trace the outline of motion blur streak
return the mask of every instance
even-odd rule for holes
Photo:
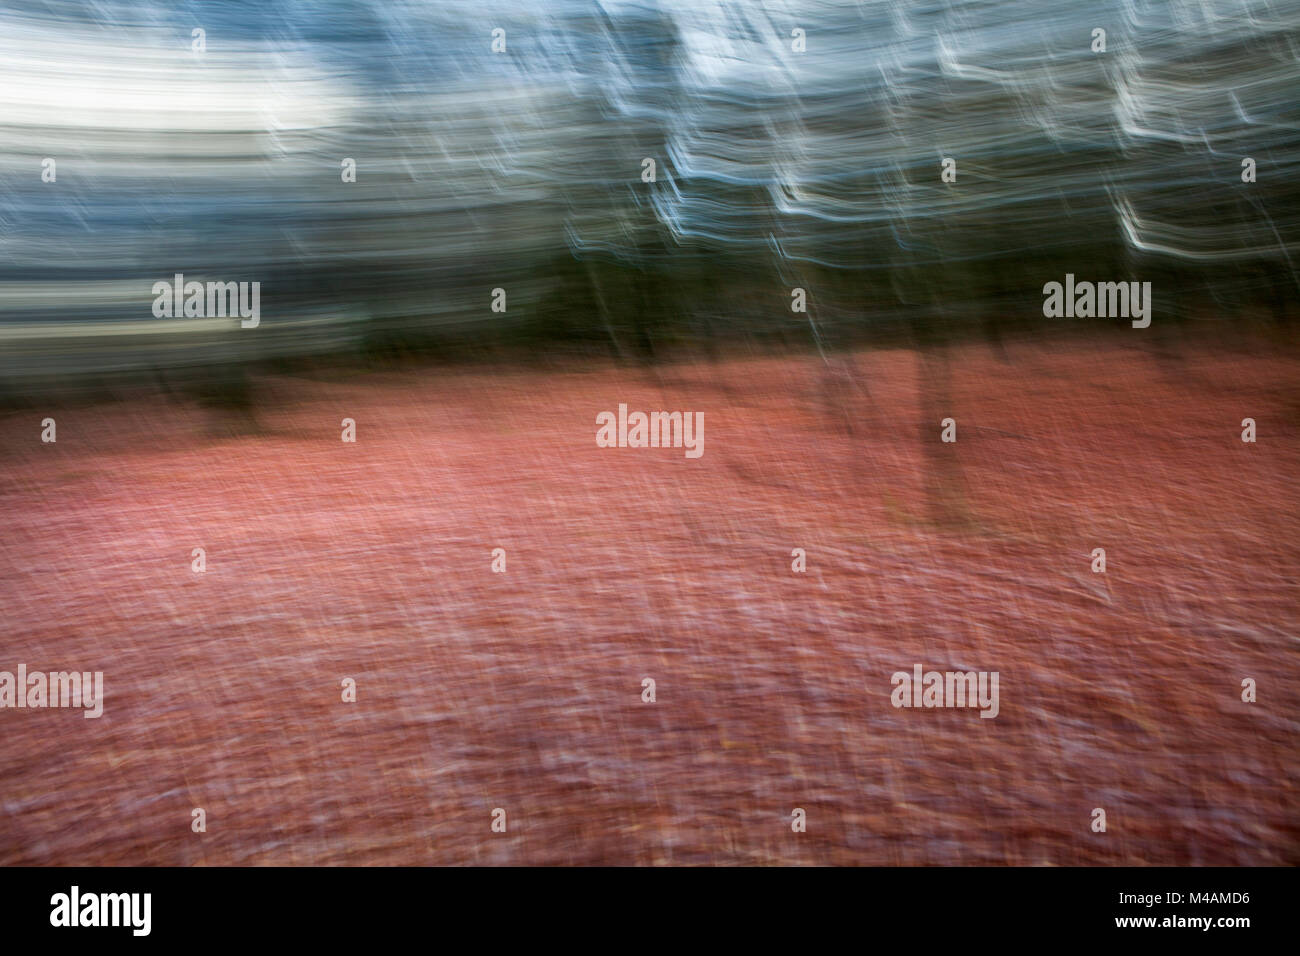
[[[1295,247],[1300,224],[1300,0],[751,2],[700,0],[259,0],[247,3],[3,0],[0,45],[0,670],[103,672],[103,712],[0,706],[0,864],[1300,864],[1296,774],[1300,536]],[[915,667],[999,674],[997,718],[960,707],[893,708],[891,675]],[[596,415],[619,409],[699,414],[708,450],[599,446]],[[175,279],[247,291],[257,317],[154,314],[156,286]],[[1106,318],[1047,309],[1045,283],[1143,291]]]
[[[1294,784],[1300,524],[1293,487],[1300,460],[1294,397],[1296,352],[1245,356],[1225,342],[1173,369],[1134,347],[1010,343],[1005,361],[980,344],[953,349],[950,401],[959,422],[944,516],[931,510],[935,463],[912,425],[931,363],[910,350],[880,350],[851,359],[854,388],[826,389],[816,356],[663,367],[652,372],[477,369],[266,382],[294,400],[263,404],[261,435],[212,440],[193,407],[139,399],[59,413],[59,443],[40,445],[31,412],[0,418],[6,664],[103,670],[106,703],[98,721],[60,710],[0,711],[0,864],[534,863],[1294,864],[1300,861]],[[708,408],[709,450],[696,462],[674,449],[598,449],[592,413],[614,394],[638,408]],[[892,708],[890,674],[914,665],[1001,672],[1000,714]],[[1242,444],[1233,428],[1243,406],[1271,425],[1259,445]],[[358,444],[342,445],[336,425],[344,412],[358,420]],[[1239,701],[1241,677],[1259,681],[1259,704]],[[1109,549],[1107,573],[1090,572],[1091,548]],[[191,547],[207,547],[207,573],[190,571]],[[1108,834],[1088,830],[1095,806],[1110,814]],[[509,832],[489,832],[494,807],[509,811]],[[807,833],[790,832],[791,808],[807,809]],[[207,810],[207,833],[189,831],[191,808]],[[807,549],[807,573],[791,573],[791,548]],[[357,703],[340,702],[340,680],[357,680]],[[493,547],[508,552],[506,573],[489,571]],[[642,678],[657,680],[657,702],[642,703]]]
[[[899,3],[558,0],[543,5],[472,0],[424,3],[359,0],[182,4],[13,0],[0,13],[0,375],[5,378],[225,361],[344,348],[372,341],[533,323],[550,332],[652,330],[733,335],[790,322],[766,286],[815,285],[822,327],[850,329],[938,303],[952,320],[988,311],[1033,317],[1041,283],[1068,271],[1165,277],[1165,313],[1194,311],[1196,298],[1274,303],[1298,290],[1290,247],[1300,233],[1299,3],[1270,0],[1182,3],[947,0]],[[201,279],[262,281],[268,322],[243,337],[217,319],[155,320],[149,311],[151,282],[182,272]],[[510,311],[493,314],[485,303],[492,287],[509,288]],[[1242,157],[1259,163],[1260,181],[1247,187],[1238,180]],[[939,182],[940,160],[957,159],[957,184]],[[641,182],[641,159],[656,159],[657,182]],[[57,183],[41,182],[40,161],[57,161]],[[342,159],[356,159],[357,182],[341,182]],[[1089,49],[1095,27],[1107,29],[1106,53]],[[507,51],[492,53],[491,30],[506,30]],[[793,29],[806,31],[807,52],[791,50]],[[206,50],[192,50],[192,29],[206,30]]]

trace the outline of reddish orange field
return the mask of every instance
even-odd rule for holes
[[[218,411],[148,395],[110,404],[10,411],[0,418],[0,574],[5,619],[0,670],[103,670],[106,700],[97,721],[71,709],[0,709],[0,864],[1294,864],[1300,861],[1297,786],[1298,359],[1292,348],[1151,353],[1115,342],[951,347],[945,357],[900,350],[626,369],[427,369],[258,380],[257,430],[231,429]],[[595,416],[618,406],[704,411],[706,452],[597,448]],[[912,668],[999,671],[1000,711],[892,708],[890,674]],[[941,444],[939,419],[956,419],[958,442]],[[39,441],[45,415],[57,418],[57,444]],[[357,420],[357,444],[340,442],[342,418]],[[791,549],[807,549],[807,573],[791,572]],[[1240,441],[1244,417],[1258,421],[1258,443]],[[1107,573],[1090,571],[1093,548],[1107,549]],[[507,573],[491,573],[494,547],[507,549]],[[206,548],[207,572],[191,572],[192,548]],[[793,808],[807,810],[807,833],[791,832]],[[207,811],[207,833],[190,831],[194,807]],[[1258,682],[1258,702],[1241,701],[1242,679]],[[641,702],[642,678],[656,680],[656,703]],[[1090,830],[1095,807],[1107,810],[1107,833]],[[507,810],[507,833],[490,831],[496,807]],[[357,702],[341,700],[343,678],[357,681]]]

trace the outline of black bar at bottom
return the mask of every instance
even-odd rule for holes
[[[188,868],[9,868],[0,870],[0,923],[7,941],[108,942],[128,945],[269,942],[328,946],[422,939],[476,937],[484,942],[511,938],[657,947],[715,940],[730,947],[751,938],[767,947],[785,940],[828,944],[845,933],[859,941],[904,940],[983,947],[991,942],[1098,939],[1146,944],[1200,940],[1220,947],[1277,936],[1289,923],[1282,913],[1292,894],[1295,873],[1291,869],[1157,868],[1065,869],[1061,868],[755,869],[594,869]]]

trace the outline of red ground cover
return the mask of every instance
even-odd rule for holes
[[[0,864],[1110,864],[1297,864],[1297,465],[1296,354],[1199,348],[1160,357],[1118,342],[952,347],[944,359],[904,350],[751,359],[639,369],[426,369],[257,381],[257,433],[227,432],[223,413],[150,395],[104,404],[6,412],[0,422],[1,668],[103,670],[105,716],[89,721],[73,710],[0,710]],[[890,675],[919,663],[930,669],[999,671],[1001,714],[892,708]],[[622,402],[637,410],[703,410],[706,452],[597,448],[595,415]],[[940,417],[957,419],[958,443],[939,443]],[[41,445],[39,421],[57,418],[58,444]],[[1242,418],[1257,419],[1258,443],[1240,441]],[[191,548],[207,549],[207,573],[190,571]],[[492,548],[507,549],[507,573],[490,572]],[[342,418],[356,419],[358,443],[340,442]],[[1108,572],[1091,573],[1092,548],[1107,549]],[[791,573],[794,547],[807,549],[808,573]],[[190,832],[193,807],[207,810],[207,833]],[[1107,810],[1107,833],[1090,831],[1092,808]],[[507,810],[508,832],[490,832],[494,807]],[[1258,681],[1258,703],[1240,701],[1245,677]],[[341,701],[342,678],[357,680],[358,702]],[[807,810],[807,833],[790,831],[794,807]],[[641,702],[642,678],[657,681],[657,702]]]

